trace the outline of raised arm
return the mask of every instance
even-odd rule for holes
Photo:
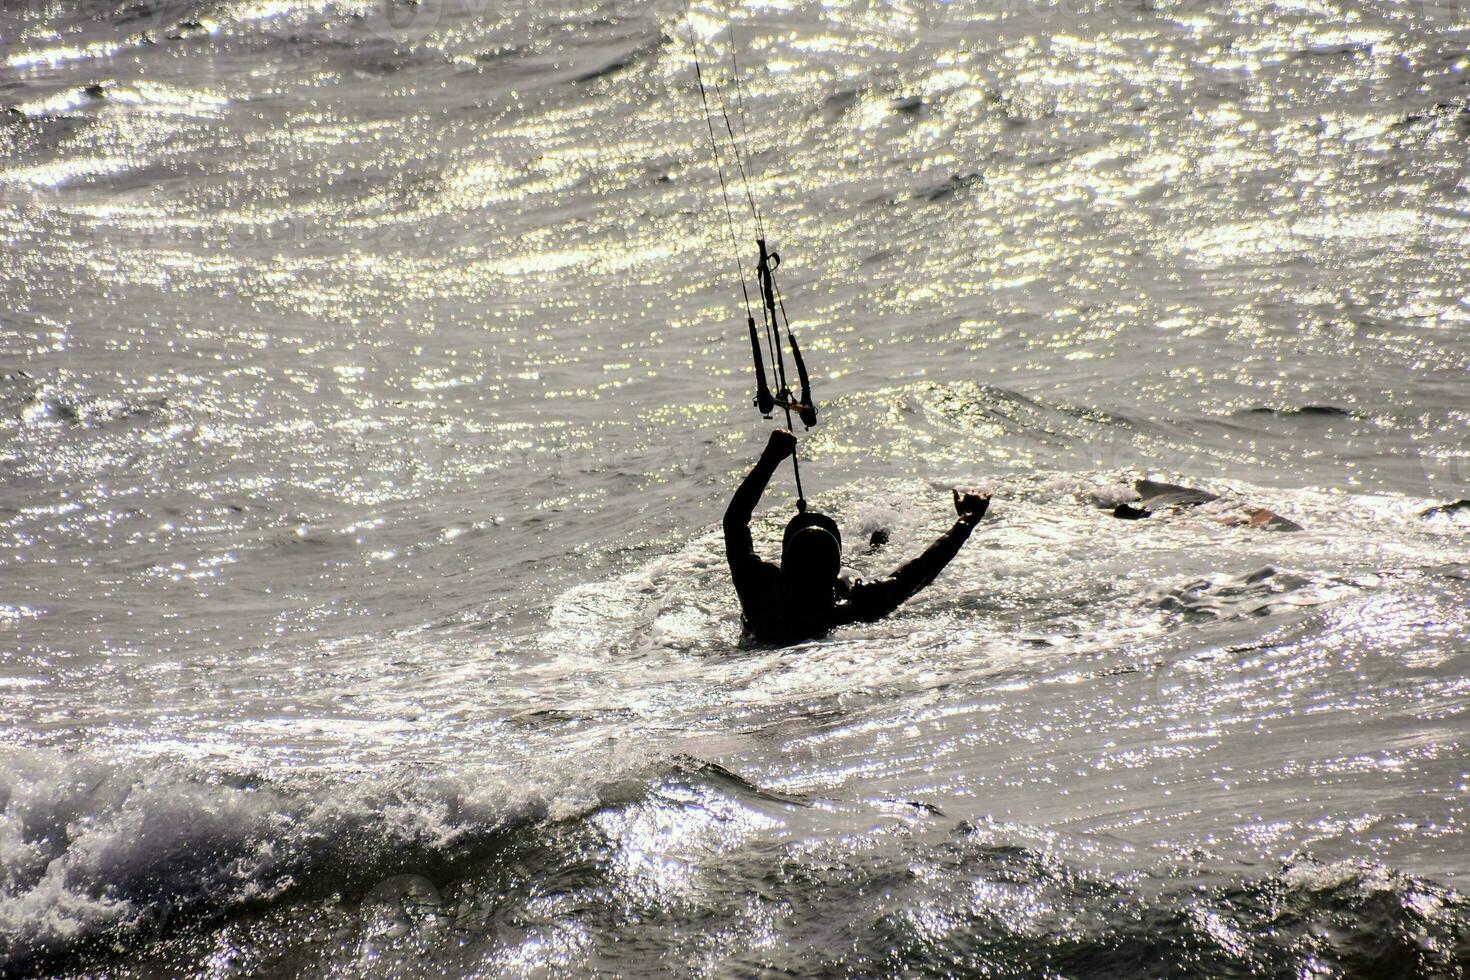
[[[727,556],[732,571],[738,578],[744,566],[751,561],[760,562],[754,551],[749,525],[755,508],[778,465],[794,451],[796,439],[788,430],[775,430],[757,463],[735,492],[724,516],[723,525]]]
[[[848,620],[853,621],[873,621],[889,614],[919,591],[928,586],[957,554],[988,507],[989,496],[954,491],[954,499],[958,518],[954,525],[918,556],[897,568],[886,577],[869,582],[860,582],[853,586],[848,601]]]

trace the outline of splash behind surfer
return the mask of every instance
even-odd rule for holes
[[[756,555],[749,526],[753,511],[778,465],[795,451],[796,439],[788,430],[775,430],[754,468],[735,492],[723,520],[727,556],[747,630],[758,640],[782,645],[817,638],[837,626],[881,619],[929,584],[956,555],[988,508],[988,495],[953,492],[958,520],[920,555],[880,579],[848,583],[841,578],[841,534],[835,522],[827,516],[811,512],[800,512],[786,527],[779,566]]]

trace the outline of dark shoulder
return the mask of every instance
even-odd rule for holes
[[[737,565],[732,562],[736,588],[743,601],[755,601],[764,599],[766,595],[779,581],[780,571],[778,566],[753,554],[749,554]]]

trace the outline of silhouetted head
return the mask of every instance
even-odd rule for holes
[[[804,511],[791,520],[784,533],[781,563],[782,578],[787,588],[811,600],[831,600],[841,566],[841,535],[836,523],[825,515]]]

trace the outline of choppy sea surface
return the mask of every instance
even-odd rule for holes
[[[1357,0],[717,3],[464,0],[5,2],[0,18],[0,975],[106,976],[1462,976],[1470,956],[1470,510],[1429,510],[1469,494],[1470,15],[1461,5]],[[743,644],[717,526],[728,495],[761,446],[735,269],[690,59],[690,30],[727,98],[738,53],[749,164],[823,413],[801,444],[808,496],[847,528],[849,565],[881,573],[946,526],[950,485],[991,489],[992,512],[939,582],[890,620],[785,650]],[[1218,500],[1129,522],[1111,516],[1138,477],[1202,487]],[[771,553],[793,497],[784,469],[766,497],[756,541]],[[1248,521],[1259,507],[1302,525],[1293,533]],[[735,208],[744,264],[753,260],[749,218]]]

